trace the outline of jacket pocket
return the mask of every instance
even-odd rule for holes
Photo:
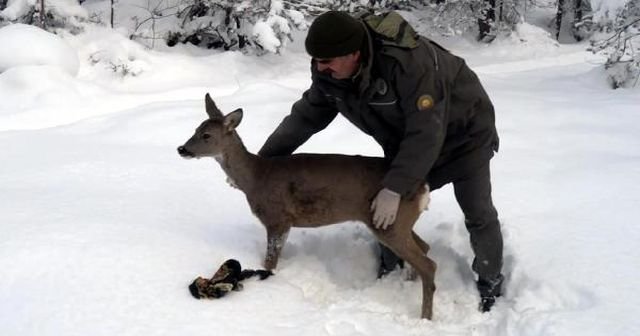
[[[383,99],[379,101],[371,101],[367,104],[375,109],[379,109],[381,110],[385,108],[386,107],[393,107],[395,108],[397,104],[397,99],[391,99],[393,100],[387,99],[385,100]]]
[[[392,128],[400,129],[404,128],[403,122],[404,118],[400,110],[399,103],[398,99],[393,95],[387,95],[375,97],[367,103],[369,110],[379,118],[383,120],[386,124],[394,126]]]

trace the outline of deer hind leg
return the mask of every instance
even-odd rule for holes
[[[392,251],[411,265],[419,275],[422,281],[423,289],[422,311],[421,316],[423,318],[431,319],[432,315],[433,301],[433,297],[435,290],[435,285],[434,281],[436,269],[436,263],[425,255],[424,250],[425,246],[420,246],[421,244],[415,239],[416,235],[411,231],[399,232],[401,230],[396,230],[390,229],[396,232],[384,231],[374,231],[382,243],[389,247]]]
[[[412,234],[413,238],[416,243],[420,248],[424,255],[426,256],[429,250],[430,250],[430,246],[419,236],[413,230]],[[411,281],[413,281],[417,280],[418,274],[415,268],[414,268],[409,264],[408,263],[407,269],[408,269],[406,277],[406,280]]]
[[[414,232],[416,231],[412,231],[412,234],[413,238],[418,245],[424,253],[425,257],[430,249],[430,246],[418,235]]]
[[[281,251],[287,239],[290,228],[273,228],[267,227],[267,246],[264,264],[265,269],[272,270],[276,268]]]

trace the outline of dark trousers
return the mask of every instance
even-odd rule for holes
[[[497,212],[492,202],[489,161],[472,172],[445,183],[433,181],[427,179],[433,191],[448,183],[453,183],[454,190],[456,199],[464,214],[466,227],[470,235],[471,246],[475,256],[472,266],[473,270],[483,279],[494,279],[501,273],[503,252],[503,241]],[[387,266],[396,264],[399,259],[393,252],[381,244],[382,254],[382,260]],[[396,262],[392,262],[395,257]]]

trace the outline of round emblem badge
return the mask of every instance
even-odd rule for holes
[[[419,110],[426,110],[431,108],[434,104],[433,98],[429,95],[422,95],[418,98],[417,102],[417,106]]]
[[[386,83],[382,78],[377,78],[374,83],[375,87],[376,90],[379,95],[385,95],[387,92],[388,91],[388,87]]]

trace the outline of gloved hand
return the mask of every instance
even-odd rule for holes
[[[371,206],[371,210],[373,213],[373,223],[376,228],[385,230],[394,223],[398,210],[401,197],[399,194],[386,188],[382,188],[372,202]]]

